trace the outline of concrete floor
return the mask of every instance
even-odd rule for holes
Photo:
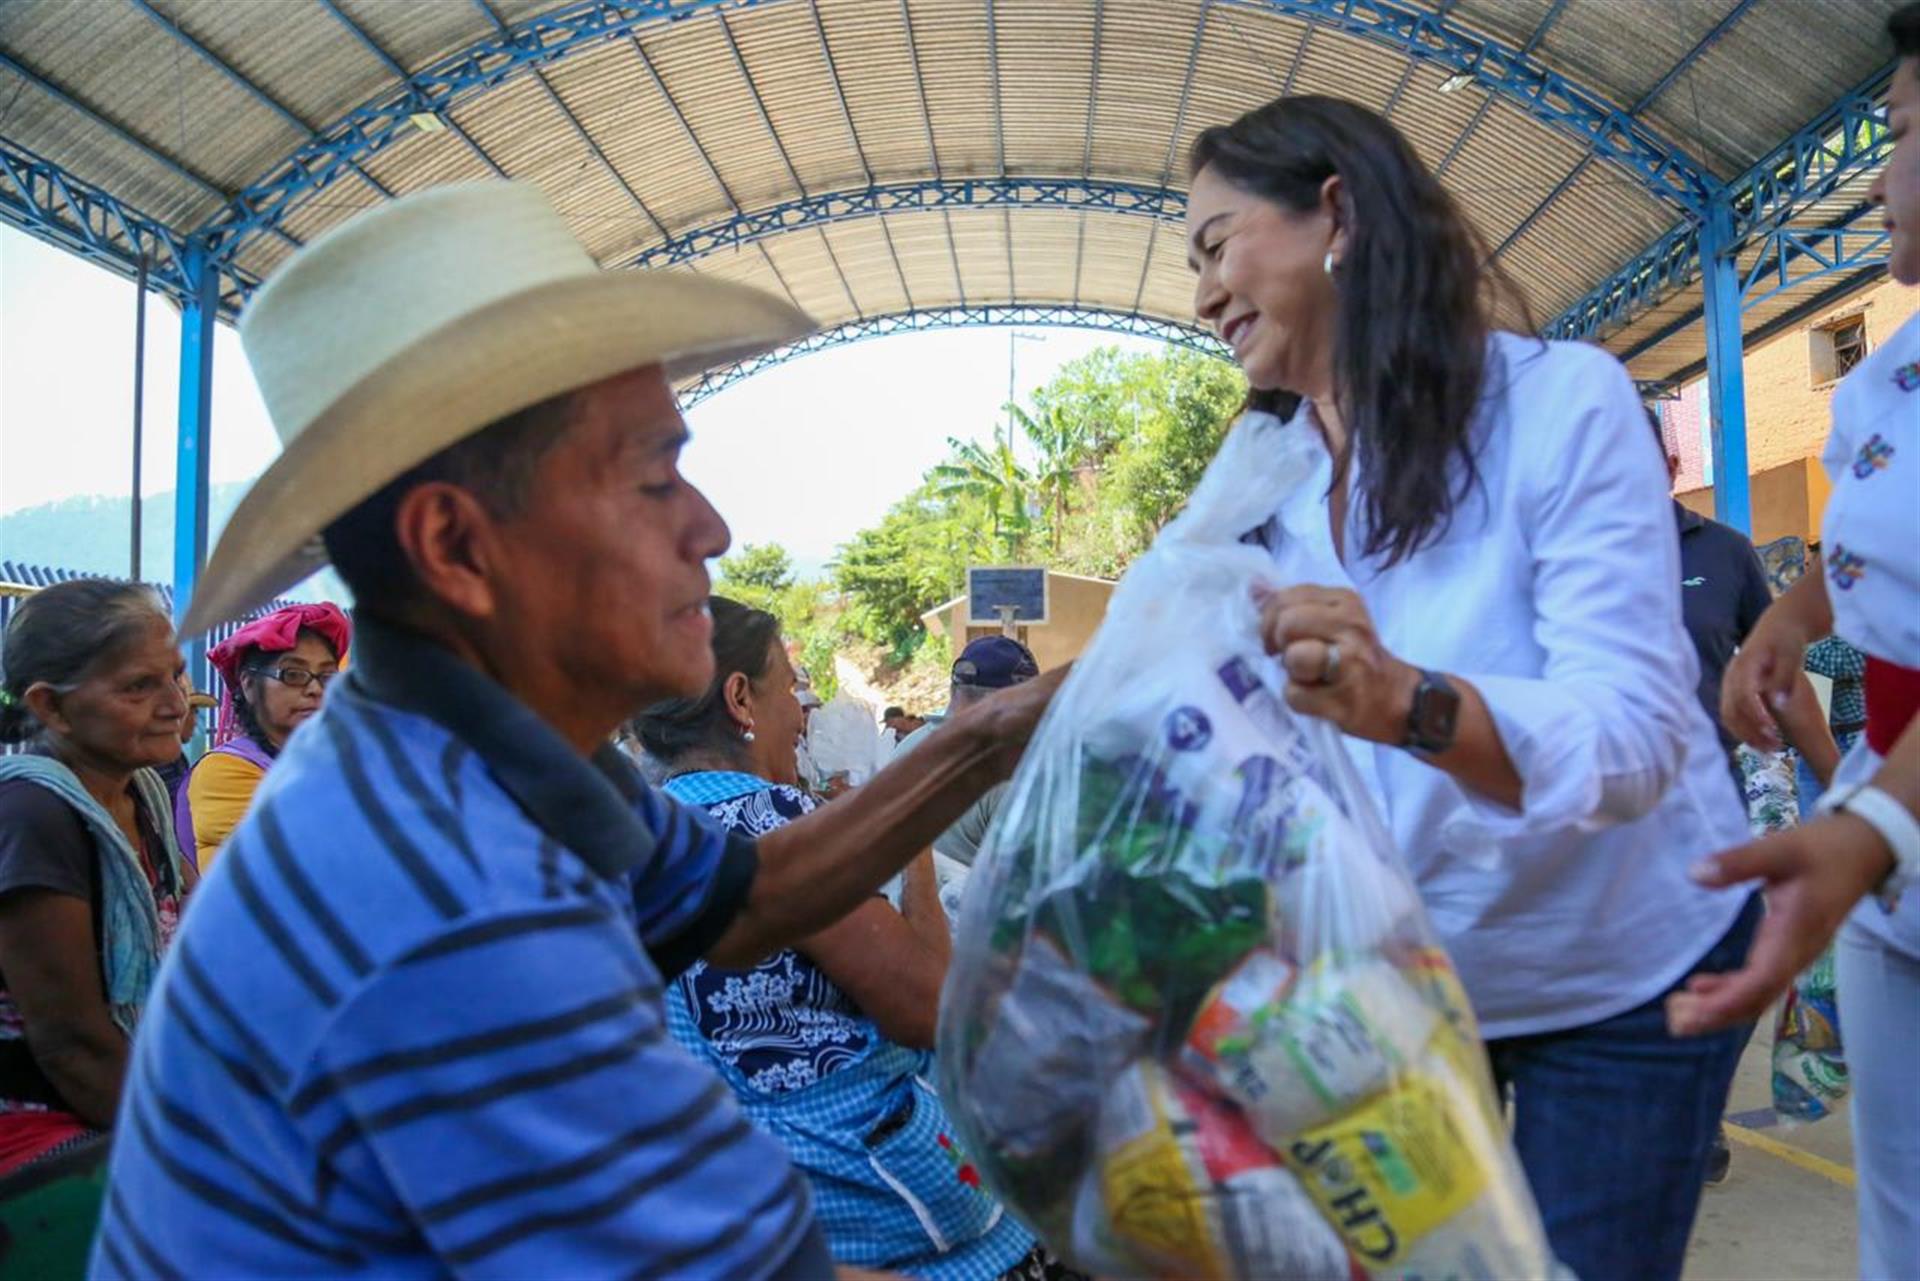
[[[1845,1108],[1814,1124],[1770,1123],[1770,1021],[1753,1038],[1736,1077],[1727,1112],[1742,1125],[1733,1137],[1731,1174],[1725,1183],[1704,1195],[1689,1254],[1684,1281],[1756,1281],[1777,1278],[1799,1281],[1851,1281],[1857,1275],[1851,1135]]]

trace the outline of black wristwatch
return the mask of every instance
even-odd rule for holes
[[[1430,756],[1445,752],[1454,745],[1460,701],[1459,693],[1442,673],[1423,670],[1410,707],[1403,747],[1417,755]]]

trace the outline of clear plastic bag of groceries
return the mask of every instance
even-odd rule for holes
[[[1285,708],[1277,666],[1262,652],[1253,584],[1272,579],[1268,554],[1240,537],[1263,523],[1289,487],[1313,482],[1309,443],[1267,414],[1248,414],[1236,424],[1187,505],[1118,586],[1104,624],[1051,707],[1010,786],[971,878],[940,1015],[939,1060],[945,1100],[986,1183],[1063,1258],[1096,1275],[1198,1278],[1540,1278],[1555,1271],[1534,1201],[1510,1146],[1471,1009],[1335,730]]]

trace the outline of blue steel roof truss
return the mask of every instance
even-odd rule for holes
[[[1143,336],[1224,359],[1228,352],[1210,333],[1197,326],[1143,316],[1135,312],[1074,306],[988,305],[920,309],[858,319],[819,332],[774,351],[711,371],[679,395],[682,406],[690,408],[720,391],[758,373],[815,352],[897,334],[979,326],[1013,326],[1021,328],[1078,328]]]
[[[577,51],[627,37],[654,23],[677,21],[714,9],[742,9],[777,0],[584,0],[503,30],[414,74],[322,131],[263,179],[241,193],[203,229],[216,256],[230,257],[243,239],[276,225],[298,202],[335,181],[359,158],[393,144],[419,112],[443,114],[452,102],[493,88],[530,68],[551,65]],[[1472,77],[1482,89],[1504,97],[1535,118],[1590,145],[1597,156],[1625,167],[1657,196],[1696,214],[1719,186],[1701,164],[1624,111],[1536,61],[1529,50],[1513,49],[1451,24],[1446,15],[1395,0],[1219,0],[1223,4],[1286,16],[1394,48],[1409,58]]]
[[[1736,4],[1679,60],[1627,110],[1627,116],[1637,118],[1687,71],[1748,12],[1756,0],[1737,0]],[[1498,259],[1527,233],[1563,194],[1570,189],[1595,161],[1598,152],[1591,146],[1577,164],[1494,249],[1492,257]]]
[[[1185,220],[1186,193],[1170,188],[1072,178],[1021,178],[934,179],[879,185],[859,190],[818,193],[694,228],[641,251],[628,265],[641,268],[677,265],[722,249],[743,247],[772,236],[807,227],[861,219],[905,211],[942,211],[1041,207],[1141,216],[1165,222]]]
[[[187,241],[179,232],[37,156],[0,139],[0,220],[129,278],[136,275],[142,258],[147,263],[149,285],[182,306],[195,288],[186,271]],[[259,282],[248,274],[227,267],[221,281],[223,297],[235,306]]]
[[[1596,337],[1620,326],[1699,278],[1699,225],[1709,208],[1731,209],[1734,244],[1748,250],[1742,281],[1749,306],[1829,274],[1864,271],[1885,258],[1886,238],[1867,225],[1865,203],[1824,227],[1796,226],[1799,214],[1884,162],[1888,140],[1880,96],[1892,67],[1885,68],[1732,183],[1722,185],[1698,162],[1621,109],[1536,62],[1532,54],[1566,0],[1556,0],[1526,44],[1515,50],[1450,24],[1448,12],[1417,8],[1401,0],[1217,0],[1221,5],[1277,14],[1394,48],[1413,61],[1471,77],[1479,87],[1586,144],[1590,156],[1621,166],[1682,213],[1676,227],[1547,327],[1554,337]],[[259,282],[232,264],[249,238],[268,233],[297,244],[280,223],[300,202],[360,168],[360,162],[406,136],[416,113],[447,115],[449,105],[608,41],[636,38],[642,28],[776,0],[584,0],[517,24],[409,76],[328,0],[320,1],[396,73],[396,83],[377,98],[317,131],[266,177],[239,193],[191,236],[157,222],[22,149],[0,146],[0,218],[131,275],[145,256],[156,288],[180,296],[178,250],[190,241],[203,245],[222,275],[223,309],[232,311]],[[1092,181],[1082,179],[992,178],[870,185],[862,191],[815,193],[674,235],[636,256],[632,266],[674,263],[800,228],[912,209],[1048,207],[1176,220],[1184,218],[1185,195],[1166,188]],[[140,0],[141,9],[283,116],[297,119]],[[906,311],[910,317],[958,317],[977,324],[1008,310],[967,305]],[[2,54],[0,65],[67,101],[72,97]],[[1669,85],[1750,0],[1743,3],[1661,82]],[[203,189],[212,185],[163,156],[162,160]],[[71,104],[118,134],[131,137],[80,103]],[[500,168],[461,130],[461,136],[496,173]],[[1105,312],[1063,309],[1107,325]]]
[[[1734,246],[1762,248],[1761,260],[1742,283],[1751,291],[1766,274],[1766,263],[1773,262],[1776,287],[1745,297],[1748,308],[1770,299],[1784,287],[1806,284],[1833,273],[1861,271],[1886,260],[1886,240],[1867,231],[1878,221],[1864,199],[1826,227],[1795,227],[1794,219],[1884,164],[1892,142],[1882,99],[1893,69],[1889,63],[1723,188],[1718,198],[1729,207]],[[1700,225],[1684,220],[1548,325],[1545,331],[1551,338],[1600,339],[1700,279]],[[1624,353],[1629,360],[1699,318],[1694,311]]]

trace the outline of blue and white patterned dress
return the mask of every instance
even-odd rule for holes
[[[1033,1250],[1034,1238],[985,1191],[952,1137],[952,1128],[931,1082],[932,1056],[889,1041],[843,989],[799,951],[787,948],[747,970],[695,963],[669,988],[668,1026],[677,1041],[707,1062],[728,1082],[749,1118],[785,1142],[812,1187],[817,1215],[836,1261],[943,1281],[990,1281],[1016,1267]],[[709,771],[671,777],[662,788],[682,803],[701,807],[725,829],[750,837],[760,837],[813,810],[819,802],[805,792],[741,773]]]

